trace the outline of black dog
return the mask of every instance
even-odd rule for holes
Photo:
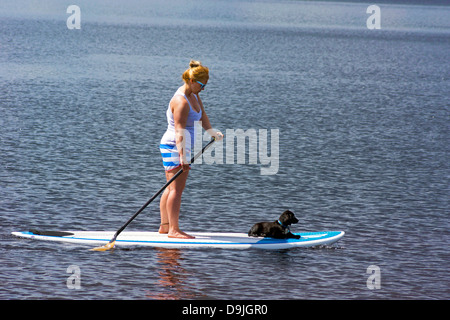
[[[280,239],[292,238],[299,239],[300,237],[299,235],[295,235],[290,232],[289,225],[300,222],[291,211],[287,210],[282,213],[278,221],[272,222],[263,222],[257,223],[252,227],[248,233],[248,236],[257,237],[270,237]]]

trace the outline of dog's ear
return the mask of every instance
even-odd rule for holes
[[[282,214],[286,216],[285,221],[285,222],[290,224],[294,224],[299,222],[295,215],[292,211],[288,210],[287,210]]]

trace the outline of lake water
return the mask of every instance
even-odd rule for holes
[[[368,4],[328,2],[271,1],[142,1],[75,1],[81,10],[81,29],[67,29],[68,5],[57,1],[0,1],[0,162],[0,299],[449,299],[449,216],[450,6],[380,4],[381,29],[369,30],[366,25]],[[275,174],[261,175],[262,159],[254,163],[247,157],[244,164],[222,161],[193,165],[183,200],[180,222],[184,231],[245,232],[257,221],[273,221],[287,208],[295,212],[301,223],[291,227],[293,231],[345,230],[346,236],[334,245],[317,248],[273,251],[193,250],[168,250],[147,248],[117,249],[111,252],[90,252],[89,247],[16,239],[9,234],[14,231],[34,229],[61,230],[116,230],[166,182],[158,146],[166,127],[165,110],[191,58],[197,59],[210,68],[210,81],[201,96],[214,127],[224,132],[228,130],[279,130],[279,163]],[[156,231],[159,224],[159,204],[156,200],[126,229]],[[80,289],[68,289],[68,267],[76,265],[80,271]],[[378,289],[368,289],[369,266],[379,267]]]

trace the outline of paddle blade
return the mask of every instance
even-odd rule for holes
[[[115,241],[111,241],[113,242],[108,242],[106,245],[98,247],[91,249],[89,250],[94,251],[106,251],[114,248],[115,244]]]

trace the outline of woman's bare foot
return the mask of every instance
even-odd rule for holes
[[[162,223],[161,225],[160,223],[159,233],[162,234],[168,234],[169,230],[169,223]]]
[[[171,238],[188,239],[193,239],[196,237],[187,234],[183,232],[180,230],[172,230],[168,232],[168,237]]]

